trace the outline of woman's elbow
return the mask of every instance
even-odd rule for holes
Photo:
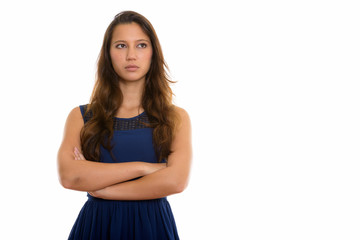
[[[176,194],[179,193],[183,192],[186,188],[188,184],[188,181],[186,180],[179,179],[179,180],[174,182],[173,189]]]
[[[58,168],[58,176],[60,184],[66,189],[77,190],[77,186],[79,181],[79,178],[76,176],[68,169],[63,166],[60,165]]]
[[[64,187],[66,189],[72,189],[72,185],[71,181],[70,181],[67,179],[63,178],[59,178],[59,181],[63,188]]]
[[[63,156],[59,155],[58,160],[58,178],[60,183],[64,188],[74,190],[78,190],[77,187],[79,185],[80,179],[76,171],[75,172],[76,166],[71,165],[70,166],[69,161],[64,161],[67,159]]]
[[[76,181],[77,183],[76,179],[70,177],[63,174],[59,174],[59,181],[62,186],[66,189],[77,190],[76,187]]]
[[[175,194],[182,193],[185,189],[186,187],[183,185],[177,185],[174,189]]]

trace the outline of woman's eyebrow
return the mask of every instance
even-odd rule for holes
[[[113,42],[113,44],[120,43],[120,42],[127,43],[127,41],[125,40],[115,40],[117,41]],[[139,39],[134,42],[137,42],[143,41],[150,42],[149,40],[145,39]]]

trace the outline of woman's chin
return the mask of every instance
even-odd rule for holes
[[[132,83],[139,82],[145,82],[145,77],[139,77],[141,78],[137,77],[127,77],[125,78],[120,78],[120,81],[126,83],[130,83],[134,82]]]

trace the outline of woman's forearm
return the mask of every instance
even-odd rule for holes
[[[164,167],[164,164],[153,164],[142,162],[111,163],[106,163],[94,162],[83,160],[75,160],[76,156],[72,155],[73,159],[69,159],[59,166],[60,181],[65,188],[82,191],[93,191],[104,188],[111,185],[146,175]],[[59,154],[59,158],[71,157],[69,156],[62,156]]]
[[[120,163],[116,163],[112,164],[108,163],[102,163],[86,161],[77,161],[73,163],[73,169],[68,171],[67,176],[62,182],[64,187],[75,190],[84,191],[91,191],[99,189],[121,182],[138,177],[143,176],[142,163],[138,162]]]
[[[166,168],[158,171],[148,175],[136,180],[117,184],[112,186],[107,187],[98,191],[91,192],[89,193],[95,197],[112,200],[140,200],[153,199],[165,197],[174,194],[182,192],[185,188],[187,184],[187,176],[181,176],[173,171],[170,166]]]

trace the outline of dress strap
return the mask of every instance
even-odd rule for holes
[[[85,123],[90,120],[91,116],[92,118],[92,113],[90,110],[86,115],[86,109],[87,111],[88,104],[84,104],[86,105],[82,105],[78,106],[80,107],[80,109],[84,122]]]

